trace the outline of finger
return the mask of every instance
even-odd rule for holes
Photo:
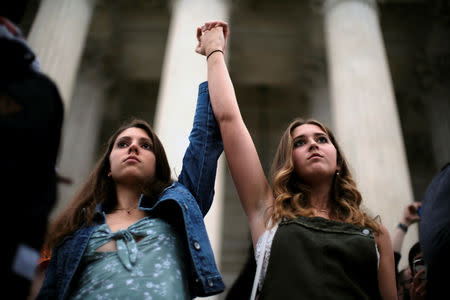
[[[424,296],[426,293],[426,281],[422,282],[415,290],[416,294],[422,296]]]
[[[426,290],[427,281],[422,281],[418,287],[417,290],[421,291],[422,292]]]
[[[223,21],[213,21],[215,22],[211,22],[211,26],[214,27],[228,27],[228,23],[227,23]]]
[[[219,26],[217,27],[211,28],[215,30],[216,30],[220,32],[223,32],[223,27]]]
[[[224,26],[228,25],[227,22],[219,20],[216,20],[209,22],[212,23],[216,26]]]
[[[228,38],[230,34],[230,30],[229,29],[228,24],[225,26],[223,26],[224,37],[227,38]]]
[[[415,214],[417,211],[417,209],[415,205],[414,204],[410,204],[409,206],[408,204],[408,212],[411,214]]]
[[[209,30],[210,28],[210,26],[211,22],[205,22],[204,26],[205,28],[205,30]]]
[[[209,29],[213,29],[213,28],[217,27],[217,21],[211,21],[209,22],[208,23]]]
[[[221,21],[216,21],[215,23],[215,27],[223,27],[223,28],[228,26],[229,25],[225,22]]]
[[[209,24],[210,28],[212,28],[216,27],[217,23],[216,21],[210,21]]]
[[[419,284],[420,278],[419,278],[421,274],[421,272],[424,270],[422,270],[420,271],[414,275],[413,279],[413,283],[412,283],[414,287],[417,287]]]
[[[220,26],[224,27],[228,27],[228,23],[224,21],[217,21],[217,25]]]
[[[202,35],[202,30],[199,26],[197,29],[196,36],[197,34],[197,40],[200,42],[201,41],[200,38]]]

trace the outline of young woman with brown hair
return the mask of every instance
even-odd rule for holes
[[[217,268],[203,219],[212,204],[217,161],[223,149],[219,131],[209,101],[208,86],[206,82],[200,85],[194,126],[189,137],[190,142],[183,159],[183,167],[177,181],[171,179],[169,166],[163,146],[157,136],[145,121],[135,120],[118,129],[109,140],[107,148],[84,185],[71,203],[51,225],[46,245],[52,250],[51,259],[45,273],[45,278],[37,299],[188,299],[220,293],[225,287]]]

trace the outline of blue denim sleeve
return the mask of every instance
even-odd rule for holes
[[[52,254],[52,256],[49,264],[45,271],[45,278],[37,296],[36,295],[36,300],[56,299],[56,292],[57,288],[56,277],[57,275],[55,258],[56,256]]]
[[[192,130],[189,137],[189,145],[184,155],[182,170],[178,178],[178,182],[186,186],[195,198],[202,212],[204,217],[211,207],[214,195],[214,187],[216,175],[218,159],[223,150],[223,145],[219,128],[214,116],[210,102],[208,86],[208,82],[204,82],[200,84],[196,110]]]

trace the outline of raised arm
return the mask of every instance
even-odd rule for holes
[[[219,130],[218,125],[213,114],[209,98],[208,87],[208,82],[200,83],[195,115],[192,129],[189,138],[189,145],[184,155],[182,170],[177,180],[188,188],[195,198],[202,212],[203,216],[205,216],[212,204],[214,193],[214,188],[218,159],[223,150],[223,146]]]
[[[395,263],[396,274],[397,276],[399,271],[398,268],[398,264],[400,259],[402,246],[408,227],[412,224],[420,221],[420,217],[418,214],[418,210],[421,205],[421,202],[415,202],[410,204],[404,209],[402,217],[399,224],[394,230],[392,237],[392,245],[394,253],[394,257],[396,258]]]
[[[242,205],[248,219],[254,245],[265,229],[264,220],[266,210],[273,202],[273,194],[265,175],[252,139],[240,113],[233,85],[228,72],[223,53],[226,47],[226,42],[229,34],[228,25],[223,22],[210,22],[197,29],[197,36],[199,43],[195,52],[207,56],[208,76],[207,74],[212,107],[221,132],[228,165]]]
[[[412,224],[420,221],[420,217],[418,214],[418,210],[421,205],[421,202],[415,202],[408,205],[404,210],[400,223],[398,223],[402,225],[396,227],[392,238],[393,251],[400,253],[405,235],[408,227]],[[403,230],[400,226],[405,227]]]

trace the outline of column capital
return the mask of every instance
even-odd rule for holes
[[[167,0],[167,5],[170,11],[172,12],[174,7],[182,2],[188,2],[190,6],[195,5],[196,2],[201,5],[203,5],[202,4],[204,0]],[[225,4],[229,6],[231,5],[230,2],[232,0],[215,0],[211,2],[217,3],[221,3]]]
[[[377,12],[378,12],[377,1],[375,0],[318,0],[322,2],[322,10],[325,15],[333,9],[342,4],[353,2],[364,4],[365,4],[371,7]]]

